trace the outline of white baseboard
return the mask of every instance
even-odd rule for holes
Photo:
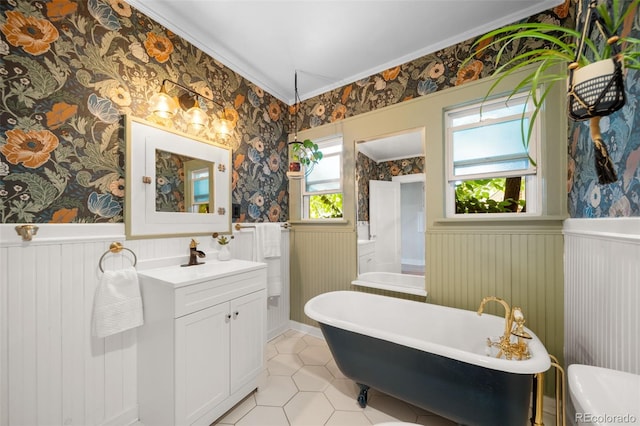
[[[320,328],[301,323],[296,321],[290,320],[289,324],[289,328],[293,330],[302,332],[324,340],[324,337],[320,329]]]
[[[124,411],[119,414],[108,419],[99,425],[102,426],[121,426],[123,425],[127,426],[136,424],[140,424],[138,417],[138,409],[137,405]]]

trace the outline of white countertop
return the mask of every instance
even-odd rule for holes
[[[139,271],[138,276],[148,277],[171,284],[176,288],[189,285],[208,280],[221,278],[243,272],[248,272],[265,268],[267,264],[237,259],[232,259],[228,261],[210,260],[198,265],[188,266],[184,266],[176,265]]]

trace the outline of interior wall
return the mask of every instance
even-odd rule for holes
[[[594,152],[593,143],[590,136],[589,121],[576,122],[569,119],[569,136],[568,150],[569,154],[567,183],[569,214],[574,218],[640,217],[640,125],[640,106],[637,100],[640,99],[640,70],[626,68],[624,81],[627,101],[624,107],[610,115],[602,118],[600,124],[602,135],[618,177],[616,182],[606,185],[599,185],[594,166]],[[636,4],[622,26],[619,36],[640,39],[640,12]],[[621,7],[627,7],[632,4],[632,0],[620,1]],[[594,43],[605,43],[597,34]],[[583,0],[583,9],[587,7],[589,1]]]
[[[543,150],[545,207],[543,217],[536,218],[490,221],[477,217],[467,221],[445,219],[445,186],[442,108],[483,98],[490,80],[483,80],[343,120],[339,126],[333,124],[304,131],[298,136],[312,139],[342,132],[344,139],[344,150],[352,160],[344,163],[344,176],[355,176],[355,142],[411,129],[424,129],[426,148],[426,267],[425,287],[429,295],[426,302],[475,310],[483,296],[495,295],[523,308],[528,326],[543,340],[550,353],[562,358],[563,322],[562,220],[566,211],[566,196],[564,182],[566,159],[563,141],[567,139],[563,111],[564,93],[558,88],[550,96],[550,103],[547,111]],[[291,280],[292,290],[292,320],[314,325],[303,313],[302,306],[313,296],[331,290],[347,290],[356,275],[356,253],[355,210],[353,206],[346,211],[344,223],[313,225],[295,222]],[[345,186],[345,199],[348,204],[356,205],[353,180],[350,186]],[[292,214],[295,210],[294,201],[299,195],[299,184],[292,182],[290,187]],[[340,231],[340,242],[326,244],[327,236]],[[505,86],[512,84],[512,80],[504,82]]]
[[[0,28],[2,35],[0,72],[4,84],[0,85],[0,138],[4,143],[0,150],[0,189],[3,199],[0,209],[0,223],[123,223],[123,202],[127,184],[125,180],[124,138],[121,116],[127,113],[189,134],[183,112],[164,121],[150,114],[149,99],[160,90],[163,79],[169,79],[216,100],[221,106],[208,101],[203,104],[211,124],[224,115],[232,122],[231,136],[223,140],[209,127],[198,136],[230,146],[233,150],[233,202],[241,205],[240,220],[249,222],[284,221],[288,218],[287,178],[288,156],[286,141],[287,106],[283,103],[122,1],[105,2],[94,0],[47,2],[17,0],[0,2]],[[186,93],[167,83],[169,95],[178,96]],[[23,27],[26,21],[33,26],[33,38]]]
[[[401,183],[401,221],[402,235],[401,239],[402,243],[402,263],[414,266],[420,266],[424,267],[425,260],[424,237],[424,197],[425,191],[423,182]]]

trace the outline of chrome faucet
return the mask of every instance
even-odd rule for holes
[[[493,296],[489,296],[482,299],[477,312],[479,316],[483,313],[484,305],[488,302],[492,301],[500,303],[505,309],[505,325],[504,332],[498,342],[494,342],[488,337],[486,345],[498,347],[499,351],[496,357],[499,358],[503,356],[507,359],[515,358],[520,360],[530,358],[530,355],[527,343],[522,339],[532,339],[532,336],[524,330],[525,319],[521,307],[516,307],[510,308],[507,302],[500,298]],[[511,342],[511,334],[517,338],[516,342]]]
[[[203,258],[207,255],[202,251],[197,249],[198,242],[194,239],[192,239],[190,245],[190,255],[188,264],[184,264],[180,266],[186,267],[184,266],[191,266],[203,264],[205,262],[200,262],[199,263],[198,258]]]

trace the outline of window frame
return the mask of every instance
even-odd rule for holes
[[[339,135],[315,141],[321,150],[335,146],[340,146],[340,150],[336,153],[326,154],[323,151],[323,160],[333,156],[339,156],[339,189],[335,189],[315,191],[307,191],[307,178],[312,171],[307,172],[307,166],[304,167],[304,175],[300,183],[301,220],[306,221],[344,221],[344,147],[344,141],[342,135]],[[330,194],[335,194],[337,193],[342,194],[343,202],[343,217],[337,218],[310,218],[310,197],[315,195]]]
[[[535,121],[528,148],[528,155],[536,162],[535,167],[528,161],[528,168],[503,172],[474,173],[462,176],[456,176],[454,171],[453,150],[453,131],[476,128],[480,125],[484,126],[511,121],[515,118],[519,120],[526,119],[531,120],[533,116],[531,95],[527,90],[511,96],[501,96],[461,106],[452,106],[443,110],[443,118],[445,153],[445,217],[450,218],[476,220],[483,217],[511,218],[520,217],[534,217],[541,216],[543,211],[542,200],[542,170],[543,163],[541,152],[544,121],[544,113],[539,113]],[[512,212],[498,213],[457,213],[455,203],[455,187],[457,182],[472,180],[507,178],[510,177],[522,177],[525,181],[525,199],[527,203],[527,211],[523,213]],[[523,115],[521,111],[504,117],[483,119],[478,122],[465,124],[452,127],[451,123],[455,115],[472,114],[476,113],[481,115],[487,110],[499,109],[503,105],[507,105],[522,101],[526,102],[529,106],[527,112]],[[506,157],[495,156],[491,159]],[[480,164],[482,160],[476,163]]]

